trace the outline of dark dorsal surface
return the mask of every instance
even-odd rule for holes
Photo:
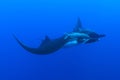
[[[51,41],[49,37],[47,36],[45,36],[45,39],[41,42],[40,46],[42,46]]]
[[[60,49],[65,45],[68,40],[63,38],[65,37],[63,36],[56,39],[52,40],[51,40],[47,42],[43,45],[40,46],[39,49],[41,53],[43,53],[47,54],[48,52],[48,54],[56,51]]]
[[[47,35],[44,41],[43,39],[43,41],[39,47],[37,48],[32,48],[25,45],[16,38],[17,37],[13,35],[16,40],[21,46],[23,48],[27,51],[35,54],[49,54],[54,52],[62,48],[68,40],[63,38],[65,37],[63,36],[56,39],[50,40]]]

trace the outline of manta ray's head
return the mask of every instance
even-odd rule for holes
[[[106,36],[105,34],[98,34],[94,32],[90,33],[89,35],[91,39],[90,39],[85,43],[91,43],[96,42],[100,40],[100,38],[102,38]]]

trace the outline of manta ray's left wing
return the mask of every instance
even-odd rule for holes
[[[73,32],[79,32],[83,29],[82,24],[79,17],[78,17],[76,25],[73,30]]]

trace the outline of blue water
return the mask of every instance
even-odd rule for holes
[[[120,80],[120,24],[120,0],[5,0],[0,2],[0,57],[0,80]],[[28,52],[23,49],[15,40],[12,35],[13,32],[23,43],[29,46],[35,47],[40,45],[41,40],[45,38],[43,37],[46,35],[53,39],[62,35],[66,32],[72,31],[72,30],[76,23],[78,16],[79,16],[82,22],[83,27],[90,29],[96,32],[108,35],[104,38],[103,38],[98,42],[90,44],[83,45],[79,45],[74,47],[62,49],[52,54],[48,55],[35,55]]]

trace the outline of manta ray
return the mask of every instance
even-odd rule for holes
[[[34,54],[43,54],[43,55],[52,53],[57,51],[65,46],[78,45],[76,44],[85,43],[83,44],[92,43],[97,41],[101,38],[106,36],[103,34],[99,34],[95,32],[88,30],[82,27],[81,22],[79,17],[76,25],[75,27],[74,27],[72,32],[68,33],[65,34],[60,37],[59,37],[55,39],[51,39],[47,36],[45,36],[45,39],[41,42],[40,46],[36,47],[38,48],[33,48],[28,46],[23,43],[14,35],[13,36],[15,39],[19,44],[19,45],[27,51]]]
[[[41,43],[40,46],[36,47],[38,48],[33,48],[29,47],[24,44],[19,40],[18,39],[15,35],[13,35],[15,39],[20,45],[20,46],[29,52],[35,54],[45,54],[43,55],[48,54],[55,52],[63,47],[66,43],[67,41],[68,43],[68,38],[64,38],[66,37],[64,35],[60,37],[55,39],[50,39],[47,35],[45,38]]]

